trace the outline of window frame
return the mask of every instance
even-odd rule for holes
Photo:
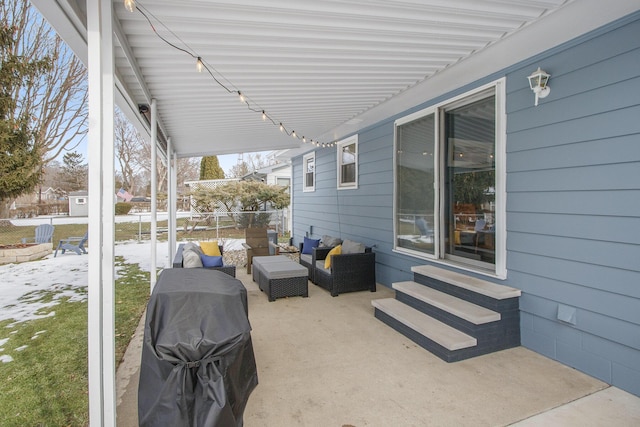
[[[316,159],[315,152],[316,151],[303,155],[302,181],[303,185],[303,192],[315,192],[316,172]],[[312,174],[313,184],[310,186],[307,185],[307,165],[310,160],[314,161],[313,162],[313,169]]]
[[[337,189],[339,190],[358,189],[358,173],[359,168],[358,165],[359,161],[358,134],[337,142],[336,156],[337,168],[336,167],[337,175]],[[355,145],[354,176],[354,181],[346,182],[343,181],[342,167],[347,163],[343,163],[343,156],[341,155],[345,146]]]
[[[501,78],[398,119],[394,123],[393,177],[394,181],[393,208],[393,251],[414,257],[501,279],[507,278],[506,260],[507,253],[506,248],[506,131],[506,78]],[[442,121],[445,111],[474,102],[486,96],[490,91],[495,97],[495,243],[495,264],[462,261],[445,256],[445,241],[442,228],[445,221],[443,179],[443,172],[446,159],[442,158],[444,133],[442,129]],[[434,115],[435,124],[434,135],[436,143],[434,149],[434,225],[434,255],[398,246],[398,146],[398,127],[418,120],[431,114]]]

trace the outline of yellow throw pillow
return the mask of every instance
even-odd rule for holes
[[[325,269],[329,269],[331,265],[331,257],[334,255],[340,255],[341,253],[341,245],[338,245],[331,249],[327,255],[324,266]]]
[[[207,242],[200,242],[200,247],[205,255],[210,256],[221,256],[220,250],[219,249],[217,240],[213,240],[215,241]]]

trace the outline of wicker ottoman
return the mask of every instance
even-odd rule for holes
[[[280,262],[280,263],[289,261],[290,259],[284,255],[277,255],[275,256],[263,256],[253,257],[252,262],[252,278],[254,282],[259,283],[259,278],[258,274],[263,265],[271,263],[275,263]]]
[[[254,280],[257,278],[258,285],[261,290],[267,293],[269,301],[273,301],[277,298],[296,296],[308,297],[308,270],[299,264],[289,259],[278,261],[257,262],[255,257],[253,264]],[[257,257],[260,258],[276,258],[274,257]]]

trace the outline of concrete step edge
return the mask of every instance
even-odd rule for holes
[[[372,305],[376,308],[419,333],[437,343],[450,351],[473,347],[477,345],[477,339],[470,336],[425,314],[420,312],[393,298],[372,300]]]
[[[391,284],[394,289],[430,305],[477,325],[498,321],[501,319],[500,313],[494,311],[477,305],[468,301],[464,300],[429,287],[412,281],[405,281]]]
[[[412,272],[428,277],[439,280],[446,283],[499,300],[518,297],[521,295],[521,290],[503,285],[498,284],[456,272],[429,265],[420,265],[411,267]]]

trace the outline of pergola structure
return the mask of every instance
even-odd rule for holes
[[[219,0],[129,0],[129,11],[122,0],[30,0],[89,68],[89,189],[91,193],[89,215],[90,241],[89,264],[89,385],[91,425],[115,426],[114,301],[114,162],[113,111],[116,103],[153,142],[152,168],[160,158],[169,165],[169,207],[176,203],[175,160],[182,157],[287,149],[292,156],[323,147],[419,103],[460,87],[460,81],[469,83],[637,10],[636,0],[618,0],[605,4],[596,0],[384,0]],[[170,254],[175,246],[176,212],[169,212]],[[152,221],[152,272],[156,268],[155,225]],[[152,182],[152,213],[155,218],[156,182]]]

